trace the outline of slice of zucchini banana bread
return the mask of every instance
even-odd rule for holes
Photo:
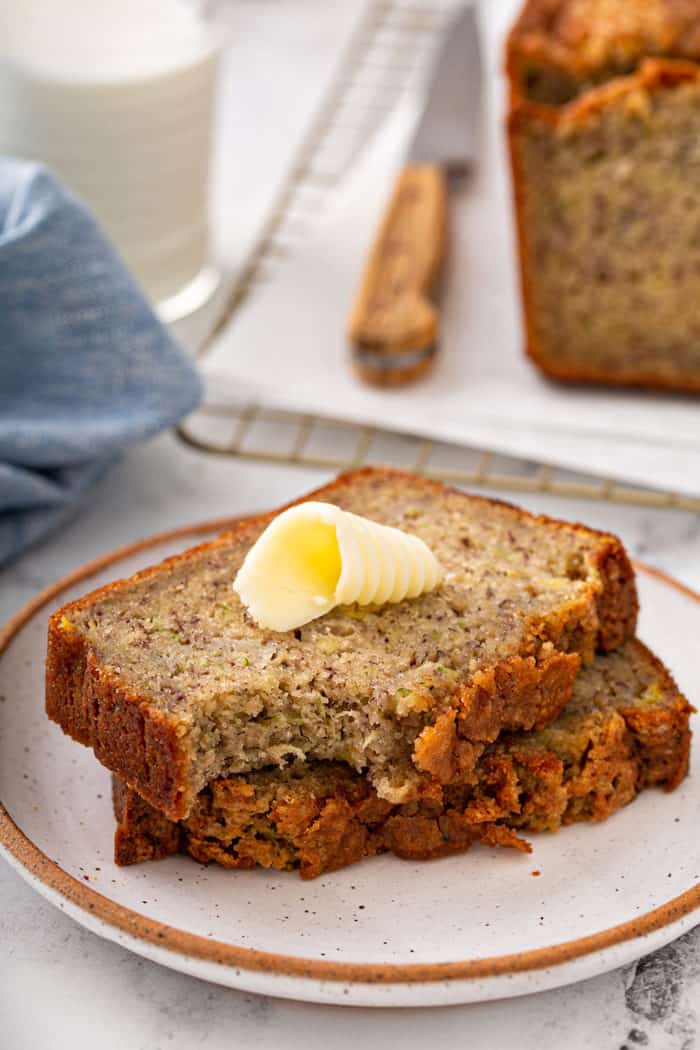
[[[692,710],[664,667],[640,642],[632,641],[618,652],[600,656],[577,676],[572,699],[554,723],[540,731],[504,735],[483,754],[467,784],[434,790],[432,797],[397,806],[379,798],[366,778],[337,763],[321,763],[216,780],[200,794],[188,819],[178,824],[166,819],[115,776],[112,782],[116,818],[115,861],[123,865],[185,852],[202,862],[215,861],[228,868],[298,868],[305,879],[387,850],[410,859],[426,859],[466,850],[474,841],[530,849],[514,829],[555,831],[564,823],[603,820],[648,787],[660,785],[671,791],[687,772],[690,736],[689,715]]]
[[[217,777],[295,761],[341,761],[366,772],[379,797],[394,803],[407,802],[433,790],[433,784],[464,778],[499,731],[548,725],[568,700],[580,660],[590,661],[596,647],[611,650],[633,634],[638,607],[633,572],[619,539],[579,526],[556,522],[404,473],[367,469],[345,475],[310,496],[423,537],[441,562],[444,579],[435,591],[396,605],[339,608],[297,630],[283,633],[260,629],[250,620],[231,587],[241,561],[271,516],[248,520],[218,539],[97,592],[56,612],[50,619],[46,676],[46,710],[73,738],[92,746],[98,759],[172,820],[186,816],[201,789]]]

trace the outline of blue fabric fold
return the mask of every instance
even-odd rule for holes
[[[129,444],[172,425],[198,404],[202,389],[194,364],[157,318],[152,307],[89,211],[40,165],[4,159],[0,163],[0,565],[9,560],[67,518],[90,487]]]

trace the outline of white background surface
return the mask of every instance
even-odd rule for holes
[[[559,1048],[689,1050],[700,1042],[700,930],[639,965],[562,990],[502,1003],[419,1011],[378,1011],[308,1006],[229,991],[162,969],[84,931],[31,890],[0,860],[0,1047],[4,1050],[189,1050],[201,1046],[211,1050],[245,1047],[340,1050],[401,1044],[403,1050],[423,1050],[428,1047]],[[324,472],[253,464],[197,455],[166,435],[136,449],[99,485],[79,516],[49,541],[0,574],[0,622],[47,584],[87,560],[126,542],[169,527],[273,505],[325,480]],[[239,262],[254,232],[254,211],[270,202],[278,175],[273,162],[277,137],[298,135],[298,126],[284,116],[289,84],[306,84],[323,75],[311,51],[295,69],[283,68],[287,50],[277,37],[276,85],[264,70],[245,68],[244,47],[238,58],[251,86],[249,94],[232,97],[227,118],[230,147],[218,193],[226,207],[228,252]],[[687,513],[647,510],[516,494],[513,498],[535,510],[577,519],[618,532],[633,553],[700,590],[700,516]],[[284,12],[284,39],[293,44],[301,15],[311,8],[318,37],[335,35],[332,17],[353,6],[336,0],[239,0],[234,13],[241,35],[261,33]],[[253,156],[260,175],[253,191],[242,175]],[[250,135],[251,120],[259,124],[259,135]],[[246,127],[245,150],[236,148]]]

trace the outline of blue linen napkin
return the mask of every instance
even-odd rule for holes
[[[201,396],[200,380],[192,363],[157,318],[144,295],[89,211],[44,168],[28,162],[0,160],[0,566],[74,513],[81,496],[130,443],[169,426],[195,407]]]

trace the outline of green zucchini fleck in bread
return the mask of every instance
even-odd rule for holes
[[[529,849],[516,831],[553,831],[574,821],[602,821],[645,789],[656,785],[672,790],[687,772],[690,735],[688,720],[692,710],[661,663],[640,643],[632,640],[620,651],[600,656],[577,677],[571,702],[550,726],[539,731],[505,734],[480,757],[469,783],[438,789],[418,802],[395,806],[379,798],[365,777],[337,763],[319,763],[216,780],[200,794],[189,817],[178,824],[166,819],[115,776],[113,790],[116,817],[115,858],[119,865],[160,858],[182,850],[202,862],[214,861],[228,868],[297,868],[306,879],[388,850],[410,859],[425,859],[465,850],[475,841]]]

